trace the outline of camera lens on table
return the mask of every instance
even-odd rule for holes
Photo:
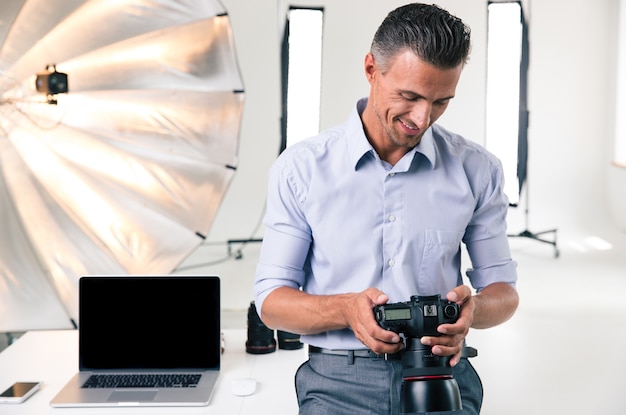
[[[303,344],[300,340],[300,335],[280,330],[278,330],[277,333],[278,341],[278,345],[279,349],[286,350],[295,350],[303,348]]]
[[[247,331],[246,352],[252,354],[265,354],[273,352],[276,350],[276,341],[274,337],[274,331],[268,328],[261,320],[257,312],[254,302],[253,300],[248,308]]]

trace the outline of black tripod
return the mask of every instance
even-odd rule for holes
[[[523,13],[521,14],[522,32],[522,53],[520,65],[520,90],[519,113],[518,136],[518,158],[517,175],[519,182],[519,193],[526,184],[525,212],[525,230],[517,234],[507,235],[510,237],[520,237],[532,239],[542,243],[549,244],[554,247],[554,255],[556,259],[560,253],[557,246],[557,229],[551,229],[539,232],[532,232],[528,230],[529,196],[527,175],[528,141],[528,133],[529,115],[527,107],[527,78],[529,63],[529,54],[528,27]],[[552,240],[541,238],[547,234],[552,234],[555,236]],[[519,204],[510,204],[511,207],[517,207]]]
[[[554,254],[555,258],[558,258],[560,254],[559,250],[557,246],[557,228],[542,231],[538,232],[531,232],[528,228],[528,217],[529,213],[528,202],[528,184],[526,180],[526,193],[524,213],[525,217],[525,230],[524,230],[517,234],[509,234],[508,237],[520,237],[532,239],[542,243],[548,244],[554,246]],[[540,236],[547,234],[553,234],[554,236],[552,240],[545,239]],[[508,206],[514,207],[518,207],[518,204],[511,204]]]

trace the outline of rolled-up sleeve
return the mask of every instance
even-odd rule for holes
[[[467,244],[468,252],[472,262],[472,268],[467,270],[467,274],[474,288],[478,291],[491,284],[497,282],[504,282],[515,287],[517,280],[516,262],[512,260],[506,235],[501,234],[485,240],[475,241]]]
[[[515,287],[517,280],[516,262],[512,259],[508,242],[506,219],[509,204],[508,199],[503,191],[504,180],[500,161],[492,157],[492,162],[483,177],[483,184],[479,199],[479,203],[465,234],[464,239],[473,267],[467,270],[467,275],[471,282],[473,287],[478,291],[495,282],[503,282]]]
[[[304,284],[304,275],[303,264],[306,258],[310,244],[308,240],[274,230],[269,227],[265,233],[259,261],[256,271],[254,287],[255,305],[260,314],[265,298],[276,288],[286,286],[298,289]]]
[[[255,306],[260,314],[267,296],[278,287],[286,286],[299,289],[304,283],[305,275],[304,266],[311,244],[311,232],[302,212],[301,205],[305,197],[304,183],[297,181],[289,167],[292,161],[288,158],[279,159],[270,171],[268,188],[267,211],[264,219],[265,229],[260,256],[255,275],[254,290]]]

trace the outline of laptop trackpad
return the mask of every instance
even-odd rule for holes
[[[107,400],[114,402],[141,402],[152,401],[158,392],[159,391],[114,391]]]

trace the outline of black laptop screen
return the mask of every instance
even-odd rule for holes
[[[164,369],[187,368],[219,368],[221,351],[220,328],[220,282],[217,276],[167,276],[157,277],[149,276],[125,277],[109,276],[90,276],[79,279],[79,366],[81,370],[104,369]]]

